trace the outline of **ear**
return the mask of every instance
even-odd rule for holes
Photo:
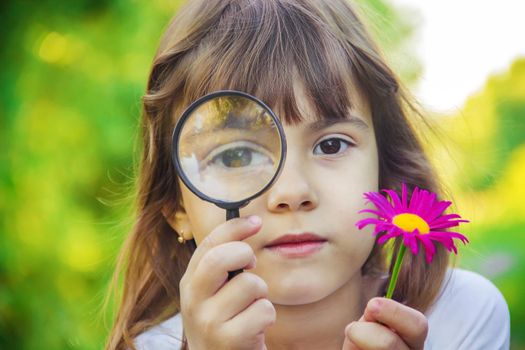
[[[162,208],[162,213],[169,225],[181,236],[186,240],[191,240],[194,238],[193,235],[190,222],[187,214],[185,210],[182,206],[175,212],[170,212],[167,206]]]

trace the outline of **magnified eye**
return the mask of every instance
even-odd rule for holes
[[[229,149],[220,153],[219,155],[215,156],[212,160],[213,164],[214,163],[220,162],[218,163],[227,167],[241,167],[250,165],[252,161],[252,150],[245,147],[239,147],[237,148]]]
[[[353,144],[346,140],[339,138],[329,138],[322,141],[315,146],[313,153],[317,155],[326,155],[337,154],[343,152]]]
[[[213,151],[208,157],[210,160],[207,165],[217,166],[228,169],[256,166],[264,164],[271,164],[272,162],[271,157],[268,156],[266,152],[262,150],[260,146],[250,142],[243,141],[241,142],[236,142],[224,145]]]

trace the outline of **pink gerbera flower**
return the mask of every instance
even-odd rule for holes
[[[375,214],[378,218],[367,218],[357,222],[356,226],[360,229],[368,225],[375,225],[374,235],[385,232],[377,241],[381,244],[392,238],[402,236],[404,245],[409,248],[413,254],[417,254],[419,249],[419,242],[421,242],[426,254],[426,261],[430,263],[436,251],[434,242],[441,243],[449,252],[454,251],[457,255],[457,249],[452,239],[460,239],[464,244],[469,241],[465,236],[457,232],[446,231],[446,229],[457,226],[462,222],[469,222],[464,220],[457,214],[449,214],[443,215],[444,211],[451,205],[451,201],[440,201],[436,199],[437,194],[415,187],[409,202],[406,186],[403,182],[401,200],[395,191],[386,189],[382,191],[390,196],[390,202],[386,197],[377,192],[369,192],[364,194],[365,198],[374,204],[377,210],[369,209],[362,210],[358,213],[368,213]]]

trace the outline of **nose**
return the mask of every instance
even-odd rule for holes
[[[270,212],[279,213],[299,211],[310,211],[317,207],[318,203],[318,197],[315,192],[311,179],[308,177],[307,172],[297,159],[292,159],[289,154],[279,177],[268,192],[267,203],[267,207]]]

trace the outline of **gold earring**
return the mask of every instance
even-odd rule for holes
[[[180,231],[180,234],[178,236],[178,242],[181,244],[185,244],[185,240],[186,241],[183,235],[184,235],[184,233],[181,229]]]

